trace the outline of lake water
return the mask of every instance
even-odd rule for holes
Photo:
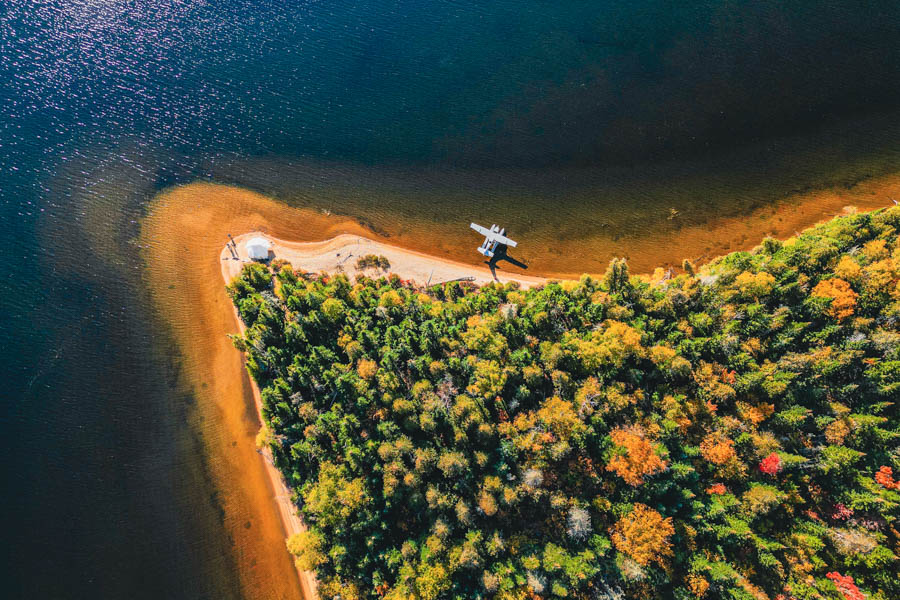
[[[445,226],[470,219],[501,221],[526,239],[586,239],[608,229],[624,254],[637,231],[663,223],[672,207],[691,225],[749,210],[795,192],[900,172],[900,5],[895,2],[661,1],[472,2],[443,0],[360,2],[337,1],[7,0],[0,7],[0,328],[4,470],[4,598],[242,598],[229,537],[221,526],[220,492],[211,481],[194,402],[179,380],[180,361],[151,307],[136,236],[145,205],[159,189],[200,179],[249,186],[289,202],[351,215],[388,234],[408,224]],[[572,268],[592,269],[610,256],[591,256],[589,247]]]

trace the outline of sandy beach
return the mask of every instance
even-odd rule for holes
[[[367,255],[383,256],[389,260],[391,267],[387,272],[396,274],[402,278],[422,284],[433,285],[455,280],[466,280],[478,285],[494,282],[503,283],[514,281],[527,288],[545,283],[548,279],[528,275],[518,268],[505,262],[500,263],[494,276],[487,266],[477,266],[431,256],[423,253],[394,246],[358,235],[342,234],[322,242],[293,242],[271,237],[260,231],[254,231],[234,237],[236,254],[232,253],[227,244],[222,250],[220,257],[226,283],[239,273],[243,264],[250,261],[246,248],[246,241],[259,236],[266,238],[272,244],[271,257],[286,260],[304,272],[321,273],[343,272],[352,277],[361,272],[370,275],[376,275],[381,272],[375,269],[361,270],[357,268],[357,259]]]
[[[242,585],[248,598],[314,598],[314,579],[308,574],[299,574],[284,546],[285,538],[302,526],[278,472],[257,452],[254,441],[260,425],[258,402],[240,355],[225,335],[239,331],[239,323],[223,285],[237,273],[247,256],[242,247],[251,235],[262,235],[273,242],[274,254],[309,272],[343,270],[352,276],[359,255],[382,254],[391,262],[391,271],[406,279],[434,283],[471,276],[476,284],[494,280],[475,249],[482,239],[463,222],[452,232],[431,228],[425,223],[398,222],[397,229],[378,236],[356,220],[311,209],[294,208],[260,194],[231,186],[199,183],[167,190],[154,199],[142,224],[140,241],[147,263],[146,276],[154,302],[181,354],[183,383],[197,401],[193,415],[204,442],[211,476],[216,484],[224,525],[231,539]],[[701,261],[730,251],[754,247],[766,235],[786,238],[808,226],[841,213],[848,204],[865,211],[889,205],[888,196],[900,197],[900,176],[892,176],[846,188],[815,191],[780,201],[753,213],[711,222],[702,227],[682,227],[662,240],[653,232],[644,239],[633,240],[628,253],[633,272],[648,272],[656,265],[679,264],[685,256]],[[600,236],[595,240],[579,240],[550,253],[520,238],[519,255],[529,263],[527,272],[503,262],[497,276],[502,283],[514,279],[526,286],[538,284],[546,278],[578,277],[584,269],[588,254],[605,265],[618,245]],[[235,261],[225,246],[231,233],[236,238],[239,256]]]

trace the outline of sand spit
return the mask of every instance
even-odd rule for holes
[[[350,218],[331,216],[315,210],[292,208],[257,193],[229,186],[197,183],[165,191],[156,198],[142,224],[140,244],[144,249],[147,265],[146,276],[160,315],[167,321],[182,358],[182,378],[197,402],[194,418],[203,438],[226,528],[234,543],[234,556],[247,598],[315,598],[311,579],[298,573],[285,549],[284,538],[301,526],[279,475],[256,450],[254,439],[260,423],[252,385],[238,353],[225,335],[239,331],[239,324],[223,284],[244,262],[232,259],[224,245],[233,233],[240,249],[249,232],[258,232],[274,242],[275,254],[308,271],[335,271],[339,265],[352,275],[357,257],[366,254],[386,255],[398,275],[424,283],[473,276],[478,284],[492,279],[475,249],[480,240],[464,219],[451,231],[444,226],[398,221],[389,238],[378,236]],[[514,277],[526,286],[540,283],[542,277],[576,277],[590,265],[625,253],[634,272],[650,271],[654,266],[679,264],[684,257],[703,260],[732,251],[754,247],[766,235],[785,238],[804,228],[840,213],[847,204],[866,210],[891,205],[890,197],[900,198],[900,175],[867,181],[850,188],[802,193],[749,214],[693,226],[660,228],[639,239],[628,239],[627,248],[604,232],[593,239],[564,242],[548,252],[547,238],[519,240],[520,259],[530,264],[527,273],[511,266],[501,266],[498,276],[502,282]]]
[[[287,532],[283,519],[292,520],[293,510],[284,515],[277,508],[290,503],[277,476],[256,449],[254,440],[260,426],[250,380],[242,364],[242,358],[225,335],[239,331],[233,307],[224,290],[219,255],[228,232],[259,228],[273,229],[272,223],[294,223],[277,229],[284,235],[304,239],[304,231],[327,231],[335,222],[289,209],[272,200],[243,190],[203,184],[181,188],[159,195],[142,224],[140,243],[144,249],[147,266],[146,275],[157,309],[166,322],[181,354],[182,380],[198,403],[192,415],[206,447],[207,462],[216,488],[215,501],[221,506],[225,527],[233,543],[233,563],[238,565],[240,581],[247,599],[310,599],[315,597],[303,584],[284,545]]]

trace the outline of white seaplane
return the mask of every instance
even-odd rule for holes
[[[501,228],[494,224],[489,229],[472,222],[469,226],[480,234],[485,236],[485,240],[478,249],[481,254],[488,258],[493,258],[498,245],[502,244],[506,246],[513,247],[517,247],[517,242],[505,236],[505,228]]]

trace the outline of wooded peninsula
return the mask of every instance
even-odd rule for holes
[[[457,282],[428,287],[398,277],[302,273],[283,261],[248,264],[227,288],[247,329],[233,340],[261,391],[265,424],[260,440],[270,448],[309,529],[287,541],[300,566],[317,572],[320,598],[358,599],[688,598],[883,600],[900,599],[900,418],[900,208],[838,217],[783,242],[769,238],[752,251],[732,253],[699,268],[686,261],[680,274],[659,269],[650,276],[631,275],[624,260],[613,260],[604,277],[554,282],[526,290],[513,283],[480,286]]]

